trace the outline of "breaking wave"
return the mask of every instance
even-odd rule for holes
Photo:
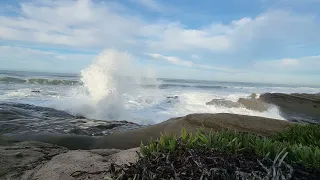
[[[161,122],[172,117],[182,116],[187,114],[204,112],[211,113],[218,113],[222,112],[242,114],[279,118],[281,117],[276,109],[261,113],[240,107],[241,108],[229,108],[217,106],[208,106],[204,104],[216,96],[236,101],[240,97],[248,96],[246,94],[233,96],[225,96],[218,95],[219,89],[223,89],[227,87],[218,85],[185,84],[177,84],[160,81],[156,78],[155,74],[151,71],[135,65],[133,57],[126,53],[113,50],[107,50],[102,53],[93,61],[91,65],[81,71],[81,81],[80,85],[73,87],[65,98],[60,99],[54,108],[56,108],[67,111],[74,115],[79,115],[94,119],[105,120],[126,120],[140,124],[152,124]],[[197,88],[209,89],[212,93],[197,92]],[[191,91],[182,93],[179,89],[180,86],[183,89],[190,89]],[[165,89],[174,89],[174,91]]]
[[[222,99],[227,101],[232,104],[236,103],[241,98],[247,98],[252,93],[260,94],[266,92],[283,92],[287,93],[296,92],[308,92],[310,93],[319,92],[319,88],[305,87],[278,87],[251,83],[233,83],[176,79],[158,79],[152,70],[138,66],[134,59],[130,54],[113,50],[106,50],[97,56],[89,66],[81,71],[80,75],[72,75],[68,76],[62,75],[40,74],[23,75],[19,74],[0,74],[5,76],[0,77],[0,101],[11,102],[25,103],[48,107],[66,111],[74,115],[79,115],[90,119],[109,120],[126,120],[140,124],[152,124],[159,123],[170,118],[182,116],[193,113],[229,113],[259,116],[282,119],[278,109],[274,107],[262,112],[255,111],[241,106],[228,107],[217,104],[209,105],[205,104],[214,99]],[[37,84],[31,86],[28,84]]]
[[[144,71],[134,65],[132,56],[127,53],[111,50],[105,50],[96,58],[90,66],[81,71],[81,85],[70,90],[68,98],[59,103],[58,108],[66,110],[74,114],[78,114],[87,117],[97,119],[119,120],[130,119],[131,115],[125,106],[125,102],[127,101],[126,97],[128,93],[132,93],[138,91],[139,85],[152,84],[157,88],[157,81],[153,75],[146,70]]]

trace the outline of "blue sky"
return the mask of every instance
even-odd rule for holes
[[[103,50],[111,48],[131,54],[139,66],[153,69],[159,77],[198,79],[230,81],[312,84],[320,85],[320,10],[320,0],[202,0],[198,1],[190,0],[46,0],[31,0],[17,1],[5,0],[0,2],[0,69],[28,70],[58,72],[77,72],[91,64],[93,59]]]

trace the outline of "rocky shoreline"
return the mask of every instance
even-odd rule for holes
[[[242,107],[256,111],[262,112],[268,110],[270,107],[275,106],[279,108],[280,114],[283,118],[289,121],[295,122],[308,123],[320,123],[320,94],[299,94],[295,93],[291,94],[277,93],[268,93],[262,94],[258,99],[254,93],[253,93],[250,97],[246,98],[241,98],[236,102],[228,100],[220,99],[214,99],[206,103],[208,105],[213,105],[224,106],[230,108],[238,107]]]
[[[230,114],[192,114],[184,117],[174,118],[159,124],[130,131],[113,133],[107,136],[98,138],[96,137],[69,135],[52,135],[41,139],[41,134],[28,137],[25,139],[14,139],[18,141],[24,140],[24,142],[17,142],[6,140],[1,140],[3,145],[0,150],[1,174],[0,179],[67,179],[87,179],[90,175],[90,179],[103,179],[106,173],[94,174],[90,174],[91,170],[98,171],[104,171],[110,167],[111,163],[121,164],[136,161],[138,157],[136,152],[140,149],[131,149],[139,146],[141,142],[147,142],[152,138],[154,139],[159,137],[161,132],[180,133],[181,128],[185,128],[191,132],[195,131],[200,127],[204,127],[208,129],[218,130],[227,129],[258,134],[262,136],[267,136],[284,130],[292,125],[290,122],[266,118],[240,115]],[[70,146],[75,149],[75,144],[85,144],[91,142],[89,150],[70,150]],[[51,141],[57,137],[56,141]],[[85,171],[90,173],[80,173]],[[35,141],[43,141],[41,142],[33,142]],[[69,146],[69,149],[65,148]]]
[[[64,112],[55,113],[55,120],[66,122],[66,126],[59,130],[52,132],[45,132],[27,131],[29,129],[34,129],[43,116],[37,115],[54,111],[50,108],[38,109],[32,109],[32,116],[29,117],[29,121],[23,119],[19,124],[20,116],[25,115],[26,110],[21,110],[19,106],[12,105],[11,114],[4,114],[1,120],[1,127],[5,129],[10,138],[0,136],[0,179],[46,179],[50,180],[63,179],[104,179],[107,174],[106,170],[114,163],[120,165],[136,162],[138,158],[137,151],[140,151],[138,147],[142,142],[147,143],[151,138],[155,139],[159,137],[161,133],[167,132],[177,134],[183,128],[187,129],[189,132],[193,132],[202,127],[216,131],[228,129],[243,132],[247,132],[263,136],[269,136],[282,131],[288,128],[297,122],[308,123],[320,123],[320,94],[294,94],[266,93],[257,98],[240,99],[238,103],[219,100],[213,100],[206,105],[215,104],[232,107],[240,105],[250,109],[257,108],[262,111],[270,106],[277,106],[282,114],[288,121],[259,117],[224,113],[218,114],[191,114],[183,117],[173,118],[159,124],[148,126],[141,126],[123,121],[109,123],[107,122],[94,121],[94,126],[91,125],[88,130],[78,129],[75,127],[93,124],[93,121],[70,115],[66,120]],[[11,130],[18,130],[25,127],[25,122],[26,123],[26,133],[10,134]],[[50,120],[48,127],[53,123],[57,123]],[[96,136],[91,133],[102,133]],[[118,127],[122,128],[123,130],[116,129]],[[13,119],[11,115],[16,116]],[[93,172],[101,172],[96,174]]]

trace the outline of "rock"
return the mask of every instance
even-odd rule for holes
[[[266,93],[261,95],[259,99],[267,103],[273,104],[279,107],[282,116],[287,119],[293,121],[312,123],[320,123],[320,96],[317,94],[293,94],[273,93]]]
[[[256,99],[257,98],[257,94],[256,93],[252,93],[250,96],[251,99]]]
[[[26,104],[4,103],[0,103],[0,134],[9,136],[19,134],[25,132],[36,132],[34,133],[45,132],[67,134],[85,135],[94,136],[100,136],[112,133],[116,131],[126,130],[141,127],[138,125],[133,123],[129,123],[124,121],[110,121],[92,120],[77,116],[74,116],[64,111],[56,110],[52,108],[42,107],[31,105]]]
[[[229,100],[221,99],[214,99],[211,101],[206,103],[206,105],[213,105],[222,106],[230,108],[236,108],[241,106],[240,104]]]
[[[121,126],[121,124],[108,124],[104,125],[100,125],[94,126],[99,129],[104,130],[112,129],[116,127]]]
[[[54,156],[58,154],[67,152],[68,150],[65,148],[49,144],[38,142],[10,142],[5,145],[3,142],[0,148],[0,179],[8,179],[12,180],[17,179],[21,179],[21,177],[26,171],[31,170],[48,161]]]
[[[94,137],[74,135],[52,134],[35,133],[35,134],[16,136],[16,140],[34,140],[63,146],[73,150],[82,149],[99,149],[103,148],[110,149],[114,148],[117,149],[128,149],[140,146],[141,142],[147,143],[152,138],[154,139],[159,137],[162,132],[180,133],[181,128],[185,128],[189,131],[192,132],[203,126],[216,131],[225,129],[229,129],[244,132],[249,132],[258,134],[264,136],[270,135],[282,131],[293,123],[286,121],[260,117],[232,114],[222,113],[220,114],[193,114],[185,116],[186,117],[173,118],[159,124],[143,127],[139,129],[125,131],[119,132],[115,132],[109,135],[101,137]]]
[[[18,158],[22,158],[23,156],[23,154],[21,152],[17,152],[14,156]]]
[[[85,179],[96,180],[101,179],[108,178],[108,173],[105,171],[109,170],[111,164],[114,163],[120,165],[131,163],[135,163],[138,159],[139,148],[135,148],[106,156],[102,156],[96,153],[88,151],[80,150],[74,151],[70,151],[66,153],[55,156],[50,161],[46,163],[37,170],[36,170],[30,175],[26,174],[23,178],[28,179],[36,179],[55,180],[59,180],[61,179],[66,180]]]
[[[40,91],[38,90],[33,90],[30,92],[36,93],[40,93]]]
[[[180,97],[176,96],[169,96],[166,98],[171,99],[178,99]]]
[[[258,99],[251,99],[239,98],[238,103],[245,107],[246,108],[252,110],[261,112],[266,111],[270,108],[270,105]]]
[[[76,128],[72,129],[68,132],[69,134],[84,135],[89,135],[91,134],[87,134],[89,133],[83,129],[82,129],[78,127],[74,127]]]
[[[29,138],[73,148],[85,148],[91,150],[80,150],[70,151],[65,148],[59,146],[38,142],[16,142],[12,139],[6,143],[1,141],[7,141],[4,138],[0,139],[1,147],[0,145],[0,179],[20,179],[25,180],[30,179],[63,180],[86,179],[109,179],[107,171],[113,163],[120,165],[136,162],[138,158],[139,146],[141,142],[146,143],[152,138],[156,139],[164,132],[180,134],[182,128],[186,128],[189,132],[193,132],[202,126],[207,130],[212,130],[217,131],[227,129],[243,132],[248,132],[264,136],[268,136],[280,132],[294,124],[290,122],[260,117],[220,113],[222,114],[192,114],[184,117],[172,118],[162,123],[124,132],[116,132],[110,135],[103,137],[96,137],[69,135],[55,135],[35,134]],[[120,149],[130,149],[123,151],[117,150]],[[19,137],[28,137],[24,135]]]
[[[179,97],[177,96],[168,96],[166,101],[164,102],[166,103],[170,103],[168,104],[172,103],[176,103],[179,102]]]
[[[217,131],[219,130],[228,129],[244,132],[248,132],[253,133],[260,135],[265,136],[271,135],[275,133],[280,132],[287,128],[293,124],[287,121],[271,119],[269,118],[241,115],[233,114],[221,113],[219,114],[193,114],[185,116],[186,117],[173,118],[159,124],[134,130],[123,132],[119,132],[111,134],[102,138],[95,139],[93,144],[93,148],[106,148],[127,149],[139,146],[142,142],[147,143],[151,138],[155,139],[159,137],[161,133],[166,132],[179,134],[182,128],[186,128],[187,130],[191,132],[195,131],[199,128],[204,126],[205,128]]]

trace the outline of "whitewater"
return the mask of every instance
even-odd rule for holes
[[[83,116],[89,119],[108,120],[125,120],[139,124],[154,124],[159,123],[173,117],[178,117],[193,113],[229,113],[259,116],[279,119],[283,119],[279,113],[279,111],[275,106],[264,112],[255,111],[242,107],[234,107],[230,108],[223,106],[205,104],[213,99],[223,99],[237,102],[239,98],[247,98],[253,93],[260,94],[268,92],[299,93],[316,93],[320,91],[320,87],[315,87],[253,83],[226,82],[176,79],[165,79],[157,77],[153,70],[140,67],[135,63],[136,57],[124,52],[120,52],[115,50],[106,50],[98,55],[87,68],[83,69],[80,74],[54,73],[27,72],[17,71],[0,71],[0,103],[20,103],[52,108],[65,111],[73,115]]]

